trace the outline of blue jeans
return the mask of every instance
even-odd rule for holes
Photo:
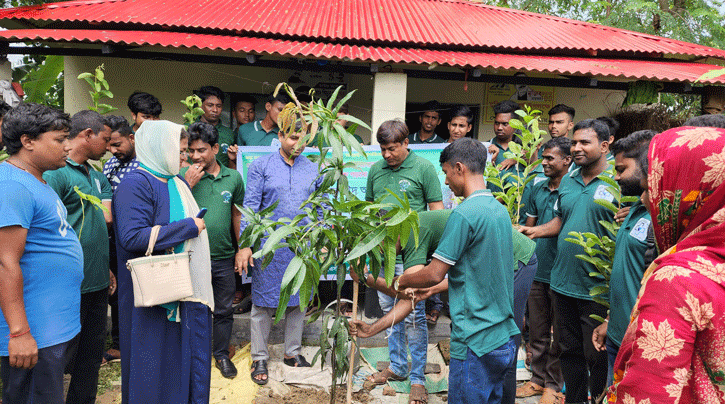
[[[516,358],[516,345],[512,336],[509,341],[479,358],[469,347],[466,360],[451,358],[450,363],[448,402],[452,404],[475,403],[502,403],[505,375],[515,362]]]
[[[410,350],[411,360],[410,380],[411,384],[418,384],[425,385],[425,377],[424,372],[427,359],[428,330],[425,314],[425,302],[421,301],[416,304],[414,312],[409,314],[404,321],[395,325],[386,331],[388,342],[390,361],[390,370],[398,376],[404,377],[408,375],[407,346]],[[378,292],[380,306],[384,314],[388,313],[394,305],[394,298]],[[403,274],[402,264],[396,264],[396,275]]]
[[[613,383],[613,372],[614,366],[618,352],[620,347],[608,337],[605,342],[608,359],[608,373],[606,386],[611,386]]]

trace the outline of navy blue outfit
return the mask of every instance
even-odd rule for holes
[[[167,249],[198,236],[198,230],[192,217],[169,224],[170,202],[167,184],[160,181],[144,170],[129,172],[118,186],[113,198],[114,223],[119,271],[118,282],[120,335],[122,375],[122,403],[151,403],[155,404],[208,403],[211,372],[211,342],[212,328],[211,311],[206,305],[195,302],[180,302],[179,311],[181,323],[167,320],[167,309],[160,307],[134,307],[133,287],[130,272],[126,268],[126,260],[145,255],[153,225],[162,225],[155,247],[154,254],[161,254]]]

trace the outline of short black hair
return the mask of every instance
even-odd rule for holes
[[[140,113],[157,117],[162,113],[162,105],[156,97],[146,92],[134,92],[128,99],[127,105],[129,109],[134,115]]]
[[[254,106],[256,105],[257,101],[254,97],[248,94],[241,94],[236,100],[234,105],[233,108],[237,107],[239,103],[244,102],[250,103]]]
[[[225,99],[225,95],[223,91],[217,87],[213,86],[204,86],[193,92],[204,102],[209,96],[214,96],[221,100],[223,104]]]
[[[267,103],[269,103],[273,105],[275,102],[279,102],[283,105],[287,105],[288,103],[292,102],[292,100],[287,94],[282,91],[281,91],[276,95],[278,96],[270,95],[267,101]]]
[[[550,116],[564,112],[568,114],[569,115],[571,120],[573,121],[575,116],[575,109],[572,107],[568,106],[564,104],[557,104],[550,109],[548,113],[549,117]]]
[[[439,160],[441,167],[445,162],[452,166],[459,162],[464,165],[473,173],[483,174],[485,169],[488,155],[486,148],[482,143],[471,138],[465,137],[454,141],[450,144],[441,152]]]
[[[571,140],[564,136],[561,137],[553,138],[549,140],[542,145],[542,150],[546,150],[556,148],[558,148],[564,157],[571,155]]]
[[[616,137],[616,135],[618,131],[620,126],[619,122],[615,119],[611,117],[603,116],[596,118],[598,120],[602,122],[606,125],[608,126],[610,135],[612,137]]]
[[[199,121],[190,125],[187,129],[189,137],[189,144],[190,144],[200,139],[203,143],[208,143],[212,147],[218,143],[218,132],[216,128],[212,125],[204,122]]]
[[[473,113],[469,107],[465,105],[456,105],[451,109],[450,116],[451,120],[457,117],[465,117],[468,124],[471,125],[474,119]]]
[[[312,97],[309,93],[312,87],[305,85],[299,87],[295,90],[295,94],[299,102],[308,103],[312,101]]]
[[[389,120],[382,123],[378,129],[376,135],[377,142],[381,145],[385,145],[393,143],[401,143],[408,138],[409,130],[406,124],[400,120]]]
[[[642,130],[633,132],[629,135],[618,140],[611,145],[610,150],[614,157],[620,153],[624,153],[624,157],[638,160],[642,155],[646,156],[651,139],[656,135],[656,132],[649,130]]]
[[[720,128],[725,129],[725,115],[717,114],[708,114],[704,115],[698,116],[688,119],[682,126],[699,127],[707,127]]]
[[[105,125],[111,129],[112,133],[117,132],[124,137],[128,137],[132,132],[132,128],[124,117],[116,115],[108,115],[104,117],[104,121]]]
[[[609,141],[610,137],[610,133],[609,128],[604,122],[598,119],[586,119],[579,122],[575,125],[573,129],[573,133],[576,133],[576,131],[586,129],[591,129],[595,132],[600,143],[605,141]]]
[[[439,102],[434,100],[433,100],[426,102],[423,106],[421,111],[419,115],[422,116],[425,112],[429,111],[433,111],[438,113],[440,117],[441,110],[441,106]]]
[[[8,104],[2,100],[0,98],[0,119],[9,111],[13,108]]]
[[[7,112],[3,118],[2,127],[2,139],[8,154],[13,155],[17,153],[22,147],[21,137],[26,134],[29,139],[36,139],[44,133],[55,131],[66,131],[70,129],[71,124],[71,120],[69,115],[53,108],[44,105],[33,103],[22,103]]]
[[[514,101],[510,100],[505,100],[494,105],[493,110],[495,115],[505,113],[511,114],[512,119],[515,115],[515,111],[522,109],[519,104]]]
[[[636,159],[637,168],[639,169],[640,173],[643,176],[640,178],[646,178],[648,175],[648,166],[649,168],[648,159],[648,152],[649,146],[651,142],[648,142],[644,152]]]
[[[75,138],[80,132],[90,128],[95,135],[102,131],[106,121],[98,112],[89,110],[82,110],[73,115],[71,119],[71,123],[69,133],[69,139]]]

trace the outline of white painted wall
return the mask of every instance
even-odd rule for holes
[[[126,105],[128,96],[137,90],[149,92],[160,99],[164,109],[161,118],[181,123],[185,107],[179,102],[203,85],[213,85],[230,92],[271,93],[278,82],[288,80],[294,72],[286,69],[150,60],[90,57],[69,57],[65,58],[65,110],[71,114],[88,107],[90,100],[87,83],[76,79],[81,72],[91,72],[103,62],[105,72],[115,98],[106,102],[120,109],[115,113],[131,118]],[[343,75],[349,90],[357,89],[356,93],[349,102],[350,113],[371,125],[374,134],[378,125],[387,119],[404,118],[406,102],[424,102],[434,99],[444,103],[484,104],[486,83],[469,82],[467,92],[462,82],[427,79],[409,78],[403,73],[377,73],[368,75]],[[621,105],[625,92],[593,89],[557,88],[555,103],[563,103],[573,106],[577,111],[576,120],[607,115]],[[478,139],[487,140],[493,136],[492,124],[479,123]],[[365,142],[370,144],[371,136],[367,130],[358,130]],[[6,74],[4,65],[0,65],[0,76]]]

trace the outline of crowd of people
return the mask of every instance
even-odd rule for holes
[[[494,105],[494,137],[486,145],[472,137],[474,114],[468,106],[445,109],[437,102],[426,103],[419,116],[420,130],[412,134],[402,120],[385,121],[374,134],[383,156],[368,171],[365,200],[405,196],[419,216],[419,232],[398,253],[392,286],[378,273],[352,279],[377,290],[383,316],[371,325],[352,318],[350,332],[364,338],[386,330],[391,365],[368,378],[373,385],[409,379],[411,404],[428,403],[424,371],[427,359],[428,333],[448,304],[451,322],[451,340],[448,402],[457,403],[513,403],[517,397],[540,396],[539,403],[589,403],[606,396],[610,402],[716,402],[725,400],[725,355],[722,320],[725,268],[725,116],[706,114],[660,134],[647,130],[618,135],[616,121],[604,118],[575,121],[575,109],[559,103],[548,111],[549,140],[539,146],[540,164],[525,187],[521,224],[513,227],[508,211],[494,195],[500,189],[485,181],[485,168],[492,163],[506,182],[519,169],[507,151],[520,139],[510,122],[521,108],[514,100]],[[226,93],[210,85],[197,90],[204,114],[187,127],[160,119],[163,107],[154,95],[137,91],[127,100],[132,120],[83,110],[72,116],[39,104],[25,103],[4,111],[1,130],[8,159],[0,165],[0,370],[3,403],[95,403],[100,366],[107,362],[121,360],[123,403],[208,403],[212,364],[227,378],[238,377],[230,348],[240,273],[251,276],[251,379],[261,386],[269,381],[268,339],[285,269],[295,255],[287,248],[278,249],[263,272],[251,246],[237,246],[247,224],[236,205],[259,212],[277,203],[272,219],[291,218],[303,212],[301,205],[321,184],[316,165],[303,155],[303,124],[291,120],[289,98],[282,94],[266,99],[264,119],[256,119],[256,100],[246,95],[237,99],[231,111],[237,126],[233,131],[220,122]],[[128,261],[145,255],[151,240],[154,254],[187,253],[194,293],[179,301],[148,307],[138,306]],[[591,292],[606,283],[580,246],[568,241],[571,231],[609,237],[610,221],[619,223],[605,307]],[[301,352],[304,318],[298,294],[291,297],[286,310],[284,364],[291,367],[311,366]],[[275,146],[277,150],[250,163],[246,183],[237,169],[238,146]],[[438,168],[407,147],[415,143],[445,143]],[[516,387],[516,355],[522,345],[531,353],[531,380]],[[638,200],[623,204],[615,215],[604,205],[617,204],[619,194]],[[112,311],[111,346],[106,350],[108,304]],[[435,133],[445,115],[448,119],[448,140]],[[437,175],[440,167],[448,190],[459,199],[446,198]],[[92,165],[108,152],[113,155],[98,172]],[[64,397],[63,374],[71,377]]]

